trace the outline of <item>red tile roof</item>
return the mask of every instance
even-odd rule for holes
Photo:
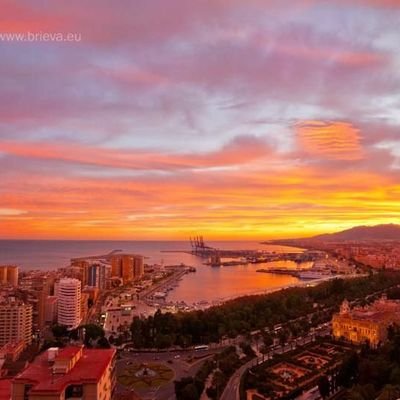
[[[34,385],[30,393],[35,394],[46,392],[61,393],[68,385],[72,384],[93,383],[98,381],[101,377],[114,356],[116,351],[113,349],[83,349],[83,355],[71,370],[65,374],[52,374],[52,366],[48,361],[47,351],[41,354],[27,368],[14,378],[14,382],[19,382],[30,383]],[[81,348],[72,346],[64,349],[60,352],[57,358],[62,354],[72,356]]]
[[[56,361],[58,359],[70,359],[74,357],[81,349],[84,346],[68,346],[68,347],[60,349],[56,357]]]

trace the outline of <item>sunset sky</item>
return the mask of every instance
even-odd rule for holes
[[[307,236],[318,233],[336,231],[359,224],[400,223],[400,0],[202,0],[62,1],[0,0],[0,238],[92,239],[185,239],[198,232],[208,239],[262,239]],[[11,39],[3,33],[75,33],[82,39],[69,42]]]

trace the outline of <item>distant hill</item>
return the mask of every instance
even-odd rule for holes
[[[327,234],[323,234],[306,238],[300,238],[273,240],[262,243],[267,244],[272,244],[270,243],[285,245],[302,247],[312,246],[320,242],[332,242],[355,241],[375,241],[396,240],[400,241],[400,225],[392,224],[380,224],[382,225],[370,226],[359,226],[335,233]]]
[[[341,241],[374,240],[400,240],[400,225],[392,224],[381,224],[383,225],[369,226],[359,226],[348,229],[340,232],[329,234],[324,234],[315,236],[307,239],[307,240],[320,241]]]

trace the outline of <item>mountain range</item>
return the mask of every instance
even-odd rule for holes
[[[354,241],[371,241],[400,240],[400,225],[394,224],[380,224],[382,225],[368,226],[357,226],[349,229],[334,233],[324,234],[306,238],[301,238],[272,241],[275,243],[280,243],[295,244],[301,242],[331,242]]]
[[[318,235],[311,238],[312,240],[325,241],[350,241],[363,240],[361,241],[370,240],[400,240],[400,225],[392,224],[380,224],[382,225],[370,226],[359,226],[335,233]]]

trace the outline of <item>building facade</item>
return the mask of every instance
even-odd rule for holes
[[[349,303],[345,300],[342,305],[339,313],[333,315],[332,324],[333,334],[336,339],[345,339],[356,344],[369,343],[371,347],[375,348],[387,340],[388,329],[391,324],[400,324],[400,301],[388,300],[385,296],[368,306],[364,307],[358,307],[351,309]]]
[[[15,377],[12,383],[12,400],[65,400],[69,399],[92,400],[111,400],[116,383],[115,374],[115,349],[87,349],[82,346],[70,346],[63,349],[52,348],[38,356],[31,365]]]
[[[143,277],[144,273],[144,257],[139,255],[138,255],[134,257],[134,279],[135,281],[140,279]]]
[[[57,316],[58,324],[64,325],[69,329],[73,329],[79,326],[81,319],[81,281],[73,278],[62,278],[56,286],[56,294],[58,303],[57,312]]]
[[[28,275],[21,278],[19,288],[24,292],[22,297],[25,302],[32,305],[33,319],[33,332],[42,331],[46,324],[46,304],[47,298],[53,290],[54,284],[54,276],[42,273],[32,275]]]
[[[95,287],[101,290],[105,289],[106,287],[106,265],[102,263],[94,263],[96,264],[89,265],[87,269],[87,275],[88,279],[87,280],[87,284],[88,286]]]
[[[5,266],[0,266],[0,284],[9,284],[16,287],[18,286],[18,276],[19,270],[17,266],[11,265],[3,265]]]
[[[0,304],[0,346],[3,346],[10,342],[23,341],[25,346],[30,345],[32,341],[32,306],[14,298],[11,297],[3,300]]]
[[[52,324],[57,321],[58,304],[58,300],[56,296],[47,296],[46,300],[45,311],[45,323],[49,325],[53,325]]]
[[[141,279],[144,274],[144,260],[143,256],[134,254],[119,254],[111,257],[111,273],[112,277],[117,277],[122,278],[124,284],[129,283]]]
[[[25,348],[26,346],[24,341],[22,340],[18,340],[20,341],[16,341],[8,342],[7,344],[0,348],[0,361],[3,360],[7,360],[13,362],[17,360]]]

